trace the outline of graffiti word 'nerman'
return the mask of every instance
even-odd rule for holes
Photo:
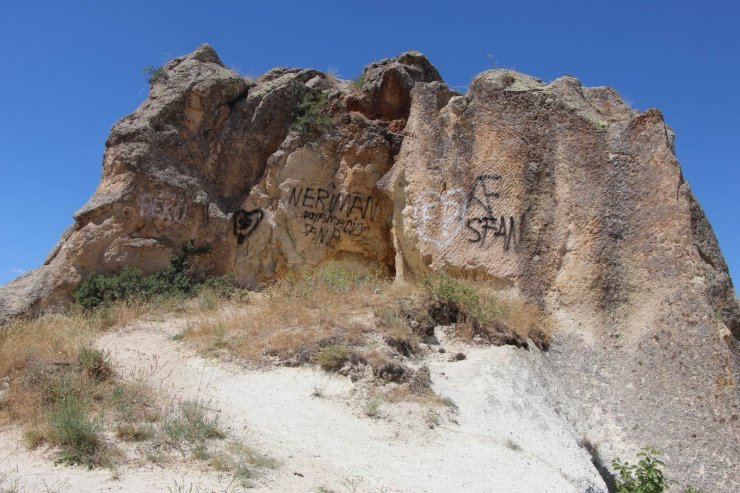
[[[378,210],[378,204],[374,201],[372,197],[354,193],[331,192],[322,188],[302,187],[297,189],[292,187],[289,197],[289,203],[296,207],[301,207],[338,215],[341,213],[348,218],[354,213],[358,214],[362,219],[375,220]]]

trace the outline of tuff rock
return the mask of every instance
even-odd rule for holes
[[[411,52],[367,66],[359,88],[313,69],[275,68],[252,82],[225,68],[214,50],[206,44],[189,55],[172,60],[153,84],[146,102],[114,126],[106,143],[101,183],[41,267],[0,288],[0,318],[45,311],[67,304],[76,285],[92,273],[113,273],[130,266],[149,272],[164,270],[183,244],[208,245],[211,253],[198,256],[194,268],[213,274],[232,273],[237,282],[252,289],[292,271],[335,263],[359,271],[375,270],[404,279],[437,270],[489,281],[541,306],[555,321],[552,345],[545,357],[553,376],[546,381],[565,396],[558,408],[607,457],[630,455],[648,443],[664,449],[671,476],[715,492],[740,491],[738,401],[740,306],[712,229],[681,173],[673,147],[674,136],[658,110],[635,111],[607,87],[587,88],[568,75],[549,83],[509,70],[489,70],[475,77],[465,95],[447,88],[434,66],[420,53]],[[331,122],[318,131],[291,131],[298,102],[324,94]]]

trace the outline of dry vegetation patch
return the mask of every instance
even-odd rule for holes
[[[428,316],[437,325],[454,325],[457,336],[468,341],[501,345],[508,344],[526,348],[528,338],[540,349],[548,349],[550,341],[550,324],[540,309],[533,304],[501,297],[494,289],[484,283],[460,280],[444,274],[434,274],[424,277],[422,284]]]
[[[230,353],[253,363],[277,362],[281,364],[298,365],[312,362],[332,366],[330,360],[342,360],[348,348],[362,344],[367,334],[376,331],[373,321],[373,311],[389,303],[397,288],[389,281],[376,276],[363,276],[339,269],[328,269],[313,273],[294,274],[269,286],[260,298],[243,309],[221,314],[215,317],[206,315],[197,323],[190,326],[177,337],[193,342],[204,351],[212,352],[216,349],[227,349]]]
[[[505,300],[484,284],[459,280],[444,274],[429,275],[419,283],[395,284],[391,280],[372,275],[358,275],[342,269],[332,268],[319,271],[292,274],[268,287],[263,294],[241,309],[233,310],[216,315],[206,314],[174,338],[192,341],[206,354],[228,354],[254,364],[280,364],[293,366],[314,363],[329,371],[339,371],[349,362],[367,363],[368,339],[378,333],[386,345],[405,359],[420,356],[422,343],[435,344],[434,327],[440,325],[452,326],[457,338],[470,342],[526,347],[528,339],[543,350],[549,345],[549,329],[544,316],[536,306],[518,301]]]
[[[315,364],[327,372],[341,374],[360,384],[358,406],[364,417],[379,418],[392,415],[400,404],[421,410],[420,424],[432,428],[440,424],[443,418],[453,421],[457,411],[454,402],[434,392],[425,359],[439,348],[435,329],[442,325],[445,337],[471,344],[514,345],[524,349],[531,343],[545,350],[549,343],[548,323],[542,313],[536,306],[509,298],[483,284],[458,279],[442,274],[429,275],[419,282],[402,284],[371,275],[362,276],[339,269],[294,274],[274,283],[239,309],[224,310],[216,315],[206,313],[175,338],[190,341],[205,354],[232,357],[256,366]],[[319,389],[312,395],[323,397]]]
[[[202,313],[213,308],[202,306],[201,296],[187,303],[170,299],[144,303],[131,300],[92,310],[71,307],[66,314],[49,315],[30,320],[18,320],[0,330],[0,425],[19,424],[25,429],[24,440],[29,448],[52,447],[57,463],[78,464],[89,467],[114,466],[132,456],[162,464],[170,460],[173,452],[207,463],[214,455],[232,457],[234,481],[246,482],[245,464],[250,464],[250,478],[262,464],[253,450],[247,459],[230,452],[234,447],[224,443],[225,434],[216,415],[203,400],[184,400],[172,403],[149,384],[145,369],[131,375],[122,375],[117,372],[108,353],[95,347],[95,338],[108,328],[133,322],[145,315],[150,316],[178,310]]]
[[[0,375],[8,384],[0,401],[0,420],[4,423],[17,422],[26,428],[24,436],[28,447],[33,448],[46,444],[56,449],[56,461],[71,464],[81,464],[90,467],[112,464],[118,455],[115,444],[105,438],[104,432],[116,424],[133,426],[134,421],[156,419],[154,393],[142,380],[124,379],[117,375],[112,365],[109,354],[93,347],[94,337],[103,330],[137,316],[142,307],[123,304],[92,312],[72,311],[65,315],[48,315],[34,320],[18,321],[0,331]]]

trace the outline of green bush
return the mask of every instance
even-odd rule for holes
[[[658,458],[661,452],[651,447],[644,447],[638,454],[638,464],[623,463],[618,457],[612,462],[612,466],[616,473],[615,484],[617,493],[663,493],[668,486],[677,482],[666,478],[663,471],[665,464]],[[686,486],[685,493],[701,493],[701,491],[690,486]]]
[[[294,119],[290,129],[303,134],[317,131],[329,124],[331,120],[328,113],[329,107],[329,102],[327,96],[323,93],[307,93],[297,105],[294,114]]]
[[[183,255],[172,256],[170,268],[162,272],[151,274],[145,274],[141,270],[127,267],[117,274],[109,276],[94,274],[79,284],[73,295],[75,302],[87,310],[109,305],[115,302],[133,299],[147,301],[156,297],[171,298],[182,298],[194,295],[202,287],[215,290],[224,297],[228,297],[234,290],[230,276],[219,276],[203,278],[190,271],[188,260],[190,256],[210,253],[210,246],[196,247],[191,241],[182,247]]]
[[[149,84],[152,84],[166,80],[166,73],[163,66],[156,67],[151,65],[143,67],[142,72],[147,76]]]
[[[196,285],[196,288],[199,293],[206,292],[206,291],[211,292],[217,295],[221,298],[228,298],[233,294],[235,290],[233,276],[229,274],[228,275],[208,277]]]
[[[115,302],[137,298],[143,300],[149,300],[157,296],[172,297],[189,295],[193,288],[193,279],[177,267],[179,259],[173,258],[172,267],[166,271],[147,275],[138,269],[126,267],[118,274],[110,276],[94,274],[80,284],[74,292],[74,301],[87,310],[102,306],[109,305]]]

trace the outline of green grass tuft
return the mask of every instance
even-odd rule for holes
[[[148,83],[152,84],[165,81],[167,77],[166,73],[163,66],[156,67],[151,65],[143,67],[142,71],[147,77]]]
[[[329,100],[324,93],[317,93],[308,92],[297,105],[294,114],[294,118],[290,129],[303,134],[319,131],[331,122],[329,114]]]
[[[80,370],[90,378],[98,382],[103,382],[108,380],[113,374],[113,368],[110,359],[109,353],[96,348],[88,347],[82,347],[78,354],[77,362]]]
[[[365,82],[366,78],[364,71],[361,73],[353,79],[352,79],[351,83],[354,90],[359,92],[363,87]]]
[[[348,349],[342,345],[332,345],[320,349],[313,357],[315,363],[319,365],[323,370],[331,372],[338,371],[348,359],[349,355]]]
[[[49,415],[48,420],[51,441],[60,448],[57,457],[58,462],[62,463],[86,465],[91,468],[102,463],[104,446],[100,434],[102,427],[99,421],[90,418],[85,404],[72,395],[67,395],[58,403]]]
[[[482,296],[474,286],[466,281],[457,279],[444,273],[426,275],[421,283],[429,302],[430,308],[430,314],[435,321],[445,323],[468,321],[477,325],[484,325],[504,313],[504,309],[497,299],[492,297]]]
[[[178,447],[185,443],[190,444],[198,444],[210,439],[220,439],[225,437],[225,433],[221,430],[218,417],[211,415],[205,404],[199,400],[186,400],[178,403],[176,410],[170,416],[166,416],[163,425],[163,431],[172,445]]]

